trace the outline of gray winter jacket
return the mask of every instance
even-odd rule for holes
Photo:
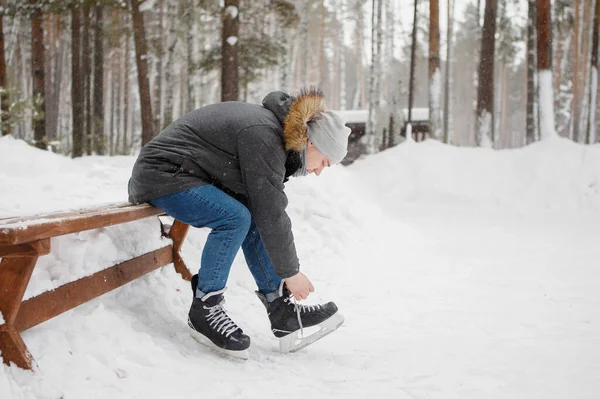
[[[239,102],[226,102],[209,105],[186,114],[174,122],[143,147],[133,169],[129,184],[129,201],[134,204],[147,202],[164,195],[185,191],[190,188],[207,184],[213,184],[247,205],[256,224],[268,254],[278,275],[284,278],[295,275],[300,269],[289,218],[285,211],[288,201],[284,191],[284,182],[299,166],[299,153],[307,144],[306,122],[316,118],[324,108],[322,95],[311,91],[294,98],[283,92],[272,92],[263,99],[263,106]]]

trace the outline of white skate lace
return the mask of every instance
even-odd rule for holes
[[[285,301],[291,304],[290,299],[291,297],[293,300],[294,310],[297,314],[297,318],[300,328],[301,337],[304,337],[303,328],[303,323],[302,323],[300,314],[304,312],[307,312],[319,310],[321,307],[321,305],[302,305],[297,303],[295,297],[292,296],[287,298],[283,301]]]
[[[205,310],[209,310],[209,314],[207,318],[209,325],[219,333],[224,335],[228,337],[239,328],[228,316],[225,311],[225,310],[221,304],[210,307],[204,306]]]

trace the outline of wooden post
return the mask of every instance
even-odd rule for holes
[[[12,362],[24,369],[32,369],[34,363],[33,359],[15,326],[15,320],[18,314],[22,300],[38,258],[41,255],[49,253],[50,247],[50,239],[45,239],[29,244],[24,254],[13,254],[9,257],[4,257],[0,265],[0,309],[5,323],[0,325],[0,348],[4,363],[8,365]]]
[[[189,270],[185,264],[179,253],[189,229],[190,226],[179,221],[175,220],[169,232],[169,236],[173,241],[173,260],[176,271],[186,280],[190,281],[192,276]]]

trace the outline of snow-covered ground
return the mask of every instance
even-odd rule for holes
[[[308,303],[334,299],[347,320],[342,329],[296,354],[279,355],[264,310],[253,292],[255,286],[240,254],[236,260],[228,286],[227,305],[232,316],[252,338],[251,357],[246,363],[221,357],[196,343],[188,334],[185,321],[192,290],[169,266],[23,333],[23,337],[40,367],[36,373],[0,365],[0,398],[272,398],[525,398],[599,398],[600,390],[600,146],[586,147],[556,138],[518,150],[500,151],[449,147],[435,142],[407,143],[347,167],[335,166],[318,177],[299,178],[288,184],[289,207],[303,271],[313,280],[317,290]],[[0,138],[0,217],[124,201],[132,157],[89,157],[75,161],[31,148],[19,141]],[[52,239],[53,254],[40,258],[26,298],[165,244],[158,235],[158,221],[150,220]],[[202,229],[191,232],[183,248],[186,263],[195,270],[207,231]]]

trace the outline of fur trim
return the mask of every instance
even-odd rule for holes
[[[325,104],[323,94],[321,91],[315,88],[302,90],[299,96],[292,101],[289,112],[284,121],[284,137],[286,150],[301,152],[306,146],[308,136],[307,131],[307,123],[317,118],[321,112],[325,112]]]

